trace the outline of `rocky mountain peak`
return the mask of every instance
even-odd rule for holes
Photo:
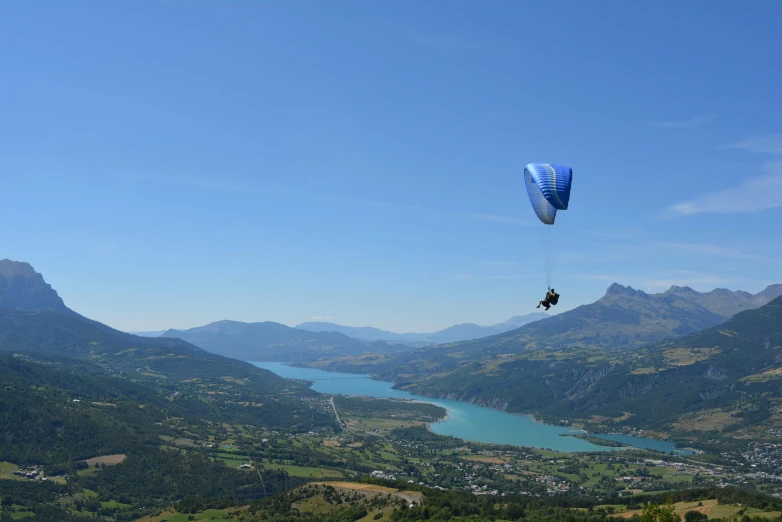
[[[617,283],[613,283],[613,284],[609,286],[606,292],[605,296],[623,296],[632,297],[649,298],[648,294],[640,290],[637,290],[629,286],[624,286]]]
[[[22,278],[35,278],[36,276],[40,276],[29,263],[14,261],[7,258],[0,260],[0,277],[9,278],[21,277]]]
[[[669,294],[674,294],[679,295],[686,294],[697,293],[695,290],[688,286],[681,286],[673,285],[664,293]]]
[[[0,263],[0,307],[16,310],[31,311],[50,310],[68,314],[76,314],[65,306],[64,302],[57,293],[29,263],[2,259]]]

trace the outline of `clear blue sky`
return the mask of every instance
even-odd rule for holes
[[[775,1],[729,2],[304,1],[18,2],[0,4],[0,256],[30,262],[76,311],[127,331],[191,326],[221,319],[272,320],[292,325],[319,316],[344,324],[412,331],[432,330],[461,322],[488,324],[531,311],[546,289],[543,245],[551,250],[555,287],[563,296],[558,312],[598,299],[612,281],[658,292],[672,284],[758,291],[782,278],[782,30],[782,3]],[[571,205],[551,231],[535,220],[523,186],[523,167],[528,162],[559,162],[575,169]]]

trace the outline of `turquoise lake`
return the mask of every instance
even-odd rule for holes
[[[477,442],[549,449],[566,452],[607,451],[622,449],[595,445],[584,440],[563,435],[580,433],[574,429],[537,422],[530,416],[512,414],[459,401],[432,398],[414,395],[406,391],[393,389],[393,383],[374,380],[368,375],[340,373],[308,368],[298,368],[275,362],[253,362],[256,366],[267,369],[284,378],[313,381],[311,388],[315,391],[326,394],[351,395],[384,398],[412,399],[441,406],[448,411],[447,418],[430,426],[433,432]],[[604,435],[600,437],[633,446],[660,451],[682,453],[688,450],[675,450],[674,443],[619,435]]]
[[[614,433],[610,434],[593,434],[593,436],[606,440],[618,442],[630,446],[667,453],[672,452],[678,455],[690,455],[696,452],[688,448],[675,448],[675,445],[671,442],[632,436],[621,434]]]

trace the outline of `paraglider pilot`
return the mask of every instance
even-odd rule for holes
[[[547,312],[551,305],[556,305],[558,302],[559,295],[555,292],[553,288],[547,292],[544,300],[540,301],[536,308],[540,308],[542,304]]]

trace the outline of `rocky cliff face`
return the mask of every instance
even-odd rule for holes
[[[24,311],[34,311],[49,310],[71,315],[77,315],[73,311],[66,307],[63,301],[57,293],[30,264],[3,259],[0,263],[0,308]]]

